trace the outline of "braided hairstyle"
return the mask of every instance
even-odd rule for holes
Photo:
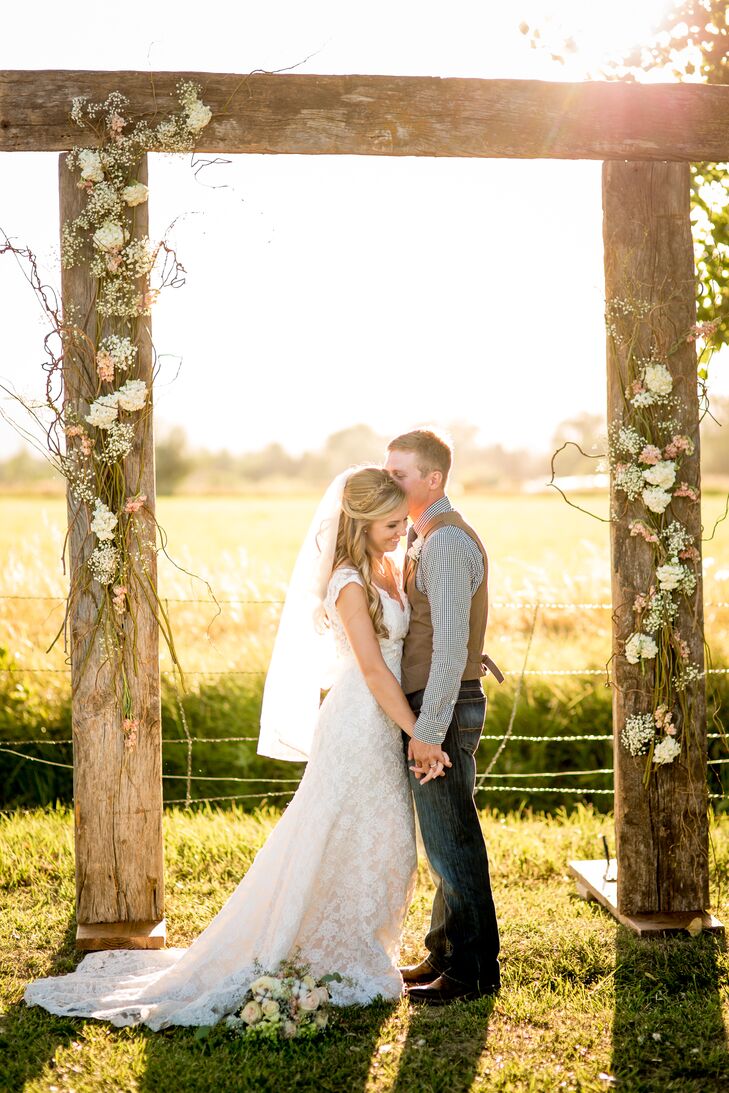
[[[406,501],[406,494],[398,483],[382,468],[372,466],[353,472],[348,478],[344,488],[333,565],[333,570],[346,563],[357,569],[363,579],[369,613],[377,636],[386,639],[389,635],[384,623],[381,598],[373,583],[370,559],[367,549],[367,529],[372,522],[384,519]]]

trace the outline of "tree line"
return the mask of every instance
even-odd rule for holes
[[[325,484],[344,467],[358,462],[382,462],[388,437],[363,423],[332,433],[320,447],[295,456],[276,441],[252,452],[234,453],[224,448],[215,451],[193,447],[183,426],[176,425],[160,430],[155,447],[158,494],[191,493],[234,493],[257,489],[305,490]],[[549,450],[513,449],[480,441],[476,424],[453,423],[448,430],[456,455],[453,477],[460,487],[470,490],[520,490],[527,484],[538,486],[549,482],[553,454],[555,475],[585,477],[606,469],[606,420],[599,415],[584,413],[561,422],[555,430]],[[66,485],[45,460],[24,449],[0,461],[0,493],[38,492],[63,494]],[[729,422],[729,397],[713,398],[710,413],[704,417],[701,428],[701,460],[704,485],[725,484],[729,476],[729,447],[722,422]]]

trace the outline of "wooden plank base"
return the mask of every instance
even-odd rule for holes
[[[134,922],[77,924],[76,949],[84,951],[95,951],[115,949],[163,949],[166,943],[166,918],[156,922]]]
[[[703,910],[688,912],[641,914],[626,914],[619,912],[617,904],[617,861],[611,858],[609,866],[605,859],[572,861],[568,863],[569,871],[575,879],[578,893],[581,898],[597,900],[620,922],[641,937],[655,937],[686,930],[691,934],[707,931],[719,934],[724,934],[724,926],[715,916]]]

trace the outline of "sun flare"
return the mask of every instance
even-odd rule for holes
[[[531,6],[531,30],[539,30],[542,44],[563,59],[565,72],[575,79],[593,72],[608,60],[624,56],[637,45],[651,40],[657,26],[675,4],[675,0],[613,0],[608,4],[599,3],[594,0],[555,0],[547,5],[541,0],[536,0]]]

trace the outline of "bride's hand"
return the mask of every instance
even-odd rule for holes
[[[445,778],[446,772],[446,764],[438,760],[432,761],[427,764],[420,763],[410,768],[415,777],[419,779],[421,786],[425,785],[426,781],[431,781],[435,778]],[[444,752],[447,762],[447,766],[451,765],[447,752]]]
[[[433,746],[427,749],[430,754],[416,758],[412,754],[412,747],[408,758],[415,759],[415,766],[409,768],[422,785],[435,778],[445,776],[446,768],[452,765],[448,754],[439,747]]]

